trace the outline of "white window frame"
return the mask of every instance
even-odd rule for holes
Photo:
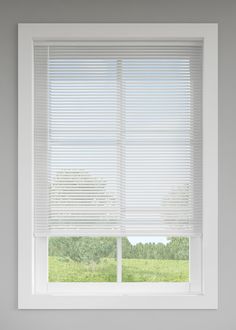
[[[19,89],[18,100],[19,114],[18,145],[19,149],[18,168],[19,185],[18,192],[18,308],[23,309],[216,309],[218,302],[218,113],[218,47],[217,24],[125,24],[19,24],[19,49],[18,53],[19,73],[18,79]],[[192,238],[190,242],[190,260],[195,260],[191,266],[191,291],[188,283],[146,283],[141,285],[137,283],[104,283],[99,285],[95,283],[77,283],[47,284],[47,242],[45,238],[38,238],[36,242],[33,236],[33,101],[33,42],[39,40],[96,40],[162,40],[203,40],[203,190],[203,234],[201,239]],[[35,257],[39,270],[35,269]]]

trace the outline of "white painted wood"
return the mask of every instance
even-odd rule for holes
[[[34,266],[35,272],[34,270],[35,280],[34,293],[37,294],[46,294],[48,291],[48,240],[47,238],[43,238],[39,237],[41,238],[36,238],[34,239],[35,245],[35,262],[35,268]]]
[[[117,239],[117,283],[121,283],[122,281],[122,238],[120,237],[118,238]]]
[[[189,249],[189,271],[190,291],[193,292],[202,292],[202,238],[200,237],[191,237],[189,241],[190,244]]]
[[[48,283],[48,293],[59,295],[57,294],[80,295],[103,295],[110,296],[115,295],[119,296],[126,295],[147,295],[184,294],[190,294],[189,287],[190,286],[189,282],[175,283],[160,282],[156,283],[155,282],[151,283],[135,282],[137,283],[72,283]],[[200,292],[195,292],[196,294],[200,294]]]
[[[203,259],[203,290],[204,296],[211,297],[212,301],[217,305],[218,295],[218,48],[217,25],[215,24],[209,29],[204,38],[204,56],[203,79],[203,249],[202,253]]]
[[[19,65],[18,74],[18,296],[19,306],[30,299],[32,295],[34,285],[33,266],[34,245],[33,242],[33,220],[33,182],[32,178],[33,168],[33,138],[32,134],[33,130],[33,115],[32,108],[33,92],[32,79],[33,75],[32,68],[32,39],[21,33],[21,29],[19,29],[18,61]]]

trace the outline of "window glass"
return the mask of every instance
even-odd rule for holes
[[[189,281],[189,239],[185,237],[174,237],[170,238],[164,237],[126,237],[122,238],[122,246],[118,245],[121,249],[123,253],[117,253],[117,239],[109,237],[53,237],[49,239],[48,262],[48,278],[49,282],[116,282],[118,277],[117,273],[119,269],[117,262],[121,263],[122,267],[122,282],[185,282]],[[118,256],[122,256],[122,260],[117,260]]]
[[[170,238],[162,237],[129,237],[122,239],[122,256],[123,254],[122,263],[122,276],[123,282],[185,282],[189,281],[189,238],[183,237],[174,237]]]
[[[49,239],[48,260],[48,278],[49,282],[116,282],[116,271],[117,267],[116,256],[116,238],[94,237],[53,237]]]

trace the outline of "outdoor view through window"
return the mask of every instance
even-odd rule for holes
[[[98,237],[100,238],[78,237],[69,237],[65,238],[59,237],[49,239],[49,282],[117,282],[117,249],[116,238]],[[171,238],[157,237],[130,237],[122,239],[122,282],[189,282],[189,245],[188,238],[180,237]]]

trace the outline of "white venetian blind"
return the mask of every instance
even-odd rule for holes
[[[58,236],[93,235],[108,236],[145,235],[188,236],[201,235],[202,223],[202,133],[201,129],[202,53],[202,46],[200,42],[163,42],[59,42],[47,43],[39,42],[34,45],[34,79],[35,83],[34,118],[34,233],[38,236]]]

